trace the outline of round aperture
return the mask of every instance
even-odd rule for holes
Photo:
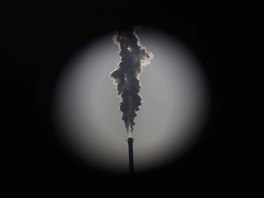
[[[140,77],[141,88],[140,92],[143,102],[135,118],[134,135],[134,151],[135,171],[140,172],[157,168],[177,159],[192,146],[199,135],[200,129],[206,118],[208,107],[208,94],[206,78],[199,61],[189,48],[178,39],[161,31],[141,28],[137,33],[143,46],[154,55],[150,64],[145,67]],[[104,171],[119,172],[127,172],[128,166],[127,132],[123,123],[119,105],[120,99],[117,95],[115,87],[109,76],[120,60],[118,46],[113,43],[112,38],[115,33],[109,33],[99,38],[85,48],[81,50],[71,58],[58,78],[55,91],[53,116],[60,136],[72,152],[90,166]]]

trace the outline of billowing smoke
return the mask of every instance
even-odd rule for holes
[[[147,52],[145,48],[141,45],[140,40],[136,33],[136,30],[132,30],[130,31],[118,31],[116,35],[113,36],[114,43],[118,45],[120,50],[119,53],[120,59],[121,59],[114,71],[110,72],[110,77],[113,78],[116,84],[116,88],[118,93],[122,99],[120,103],[120,109],[123,114],[122,119],[128,132],[132,132],[135,124],[134,120],[137,114],[135,112],[139,110],[139,106],[142,104],[142,100],[139,94],[140,90],[140,85],[139,76],[142,71],[143,67],[149,64],[153,56],[152,53]]]

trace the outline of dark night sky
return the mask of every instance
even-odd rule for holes
[[[231,106],[228,100],[231,92],[229,88],[230,78],[237,69],[237,65],[233,65],[231,57],[235,43],[233,27],[237,17],[232,15],[232,9],[222,8],[216,6],[206,9],[181,9],[179,5],[160,3],[148,3],[142,0],[139,4],[126,2],[123,6],[119,3],[97,6],[92,4],[79,8],[68,5],[68,7],[36,5],[31,8],[20,9],[18,5],[16,9],[9,9],[2,24],[1,49],[1,77],[4,81],[7,111],[4,124],[7,137],[4,141],[4,145],[7,152],[8,170],[10,174],[9,179],[23,181],[25,177],[33,181],[74,185],[78,183],[93,183],[104,176],[94,170],[84,166],[72,158],[62,146],[60,141],[55,132],[50,117],[50,102],[53,85],[62,66],[72,54],[98,36],[107,32],[133,25],[149,26],[162,29],[176,35],[192,48],[201,60],[209,78],[213,104],[210,119],[203,136],[195,148],[180,161],[156,172],[141,176],[143,182],[149,178],[154,178],[159,182],[169,178],[176,182],[186,182],[190,180],[196,183],[202,178],[209,184],[229,177],[237,172],[235,161],[238,156],[237,149],[233,142],[236,132],[228,120],[233,114],[227,110]],[[136,175],[132,180],[138,180]],[[121,177],[127,181],[128,177]]]

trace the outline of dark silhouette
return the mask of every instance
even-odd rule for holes
[[[133,151],[133,138],[128,138],[128,146],[129,160],[129,173],[132,175],[134,172],[134,166]]]

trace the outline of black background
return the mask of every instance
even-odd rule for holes
[[[237,179],[240,171],[237,161],[240,156],[238,146],[234,140],[237,132],[230,120],[234,107],[231,95],[233,91],[230,79],[238,69],[231,57],[235,56],[234,47],[237,43],[237,35],[235,29],[241,19],[233,7],[227,6],[195,5],[184,7],[174,3],[148,2],[149,1],[131,2],[99,2],[99,6],[92,2],[82,6],[68,5],[24,5],[8,6],[8,11],[3,14],[1,45],[1,77],[4,81],[5,89],[3,94],[5,99],[4,106],[7,110],[5,114],[4,130],[8,137],[2,139],[6,156],[8,179],[10,183],[17,182],[21,184],[27,181],[34,183],[76,186],[83,184],[87,185],[87,189],[106,184],[117,187],[118,183],[129,184],[130,181],[135,181],[134,185],[141,184],[145,186],[165,182],[172,184],[178,183],[196,186],[219,186],[221,182],[225,183],[232,183],[232,179]],[[52,124],[51,115],[51,97],[55,80],[63,65],[76,51],[102,34],[122,28],[126,28],[132,25],[137,25],[158,28],[175,35],[188,45],[201,60],[209,80],[212,103],[208,123],[204,129],[203,135],[195,147],[179,161],[155,171],[139,175],[130,176],[106,174],[95,170],[74,159],[63,147]],[[142,189],[138,185],[136,189]]]

